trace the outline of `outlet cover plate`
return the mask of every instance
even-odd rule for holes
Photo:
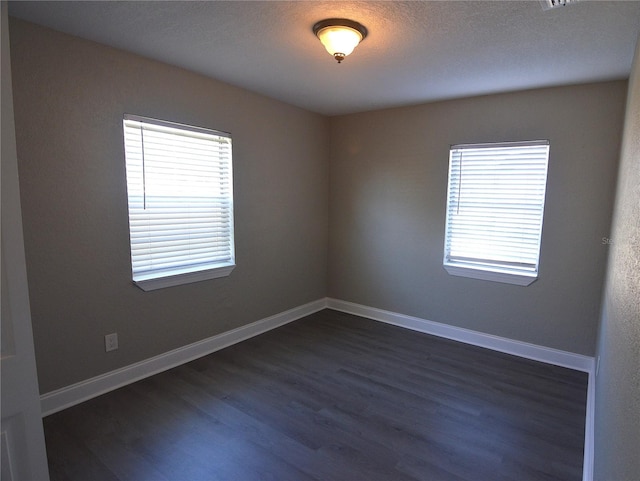
[[[111,334],[105,335],[105,351],[107,352],[111,351],[119,349],[118,348],[118,340],[117,333],[113,333]]]

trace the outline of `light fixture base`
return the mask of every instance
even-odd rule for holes
[[[327,27],[335,26],[339,26],[348,27],[353,29],[359,32],[362,36],[362,41],[368,36],[368,31],[366,27],[358,22],[349,19],[339,18],[331,18],[329,19],[325,19],[318,22],[313,26],[313,33],[317,36],[319,31]]]

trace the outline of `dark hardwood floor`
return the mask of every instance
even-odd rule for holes
[[[329,310],[323,311],[187,364],[44,418],[51,481],[144,480],[197,481],[310,480],[343,481],[488,481],[581,480],[587,383],[587,374],[498,353]]]

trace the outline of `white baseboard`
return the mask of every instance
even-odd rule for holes
[[[593,371],[594,361],[593,357],[573,353],[483,333],[402,314],[392,312],[335,299],[329,298],[326,303],[328,308],[344,312],[433,335],[525,358],[589,373]]]
[[[136,363],[42,395],[40,397],[43,416],[49,415],[118,388],[201,357],[296,320],[326,308],[326,298],[318,300],[214,336]]]
[[[589,374],[585,427],[585,439],[583,467],[583,481],[593,481],[594,440],[595,381],[594,358],[582,355],[483,333],[427,320],[335,299],[329,297],[326,304],[328,308],[425,333],[529,359],[585,372]]]
[[[585,427],[585,436],[583,470],[583,481],[593,481],[595,437],[594,425],[595,421],[595,371],[593,370],[589,372],[589,376],[587,396],[586,416]]]

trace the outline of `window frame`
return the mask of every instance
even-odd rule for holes
[[[234,215],[232,138],[230,133],[216,130],[131,114],[124,114],[122,123],[123,129],[125,168],[127,179],[127,204],[129,227],[129,238],[131,273],[134,285],[145,291],[149,291],[228,276],[235,267],[235,240]],[[159,127],[163,127],[198,134],[228,139],[228,163],[226,167],[228,171],[225,187],[228,193],[225,197],[228,203],[228,212],[225,218],[228,223],[229,234],[222,239],[229,242],[229,257],[221,262],[204,262],[197,264],[185,265],[135,273],[132,240],[132,213],[131,208],[132,200],[127,143],[127,127],[127,122],[134,122]],[[217,164],[222,163],[219,156],[212,160]],[[144,166],[145,160],[143,154],[141,161]],[[144,150],[144,140],[140,149]]]
[[[538,280],[542,237],[542,230],[544,219],[550,149],[550,142],[546,140],[537,140],[535,141],[500,142],[469,144],[456,144],[450,146],[449,155],[449,165],[447,183],[447,198],[445,212],[444,254],[443,259],[443,267],[451,275],[523,286],[527,286]],[[456,197],[455,190],[461,191],[462,188],[460,184],[456,187],[452,187],[452,171],[454,167],[454,151],[477,149],[493,149],[521,147],[546,146],[543,181],[538,184],[537,188],[543,187],[541,197],[537,230],[537,249],[534,267],[518,267],[514,265],[496,265],[500,262],[492,262],[488,259],[476,258],[452,258],[450,251],[452,235],[451,224],[452,217],[450,210],[454,202],[459,202],[459,197]]]

